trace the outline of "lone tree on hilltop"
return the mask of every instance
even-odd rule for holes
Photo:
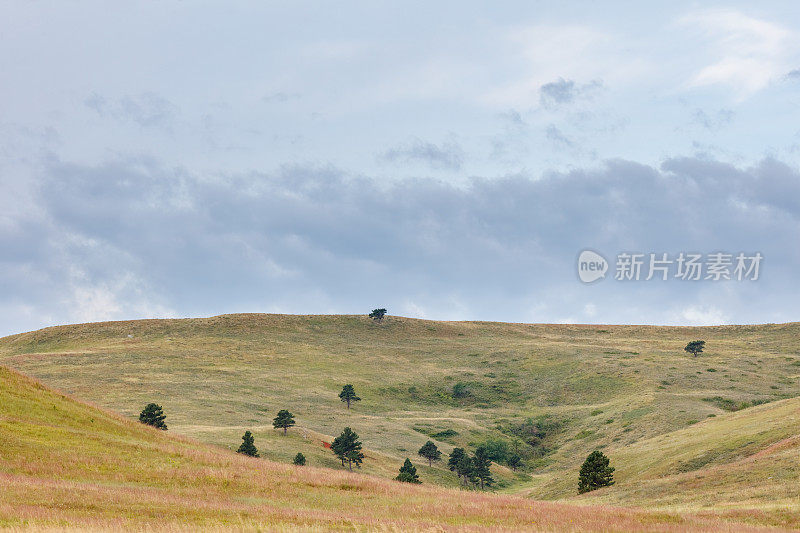
[[[254,437],[249,430],[244,433],[242,438],[243,442],[242,443],[237,450],[237,454],[238,453],[252,457],[259,457],[258,451],[254,443]]]
[[[384,307],[379,309],[373,309],[371,313],[370,312],[369,317],[376,321],[381,322],[385,315],[386,315],[387,311]]]
[[[399,470],[399,474],[395,479],[402,482],[413,483],[417,484],[421,483],[417,474],[416,469],[411,462],[410,459],[406,458],[404,464]]]
[[[347,426],[340,436],[336,437],[331,444],[331,449],[336,456],[341,460],[343,466],[347,462],[351,472],[353,464],[360,466],[363,461],[364,455],[361,451],[362,449],[362,444],[359,440],[359,436]]]
[[[429,466],[432,466],[432,462],[440,459],[442,453],[438,449],[434,442],[429,440],[422,446],[418,452],[419,455],[425,458],[429,461]]]
[[[578,490],[580,494],[604,487],[610,486],[614,484],[613,476],[614,468],[609,466],[609,460],[601,451],[597,450],[589,455],[580,469]]]
[[[481,489],[494,483],[490,469],[492,462],[489,456],[489,452],[486,447],[480,446],[475,451],[472,458],[474,476],[479,481]]]
[[[705,341],[701,340],[695,340],[697,341],[692,341],[688,343],[684,349],[687,352],[692,354],[696,357],[699,354],[703,352]]]
[[[277,414],[273,421],[273,427],[277,429],[283,429],[285,435],[289,427],[295,426],[295,421],[293,415],[287,410],[280,410]]]
[[[293,460],[293,464],[297,466],[304,466],[306,463],[306,457],[300,452],[298,452],[294,458]]]
[[[350,407],[352,402],[359,401],[362,399],[355,394],[354,388],[352,384],[346,384],[343,388],[339,395],[342,402],[346,402],[348,410]]]
[[[162,430],[167,430],[167,426],[164,421],[166,417],[161,406],[154,403],[149,403],[142,411],[139,416],[139,420],[140,422]]]

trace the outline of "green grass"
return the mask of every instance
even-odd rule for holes
[[[368,453],[363,472],[392,478],[405,456],[417,460],[416,450],[430,438],[444,451],[493,439],[517,446],[526,461],[521,475],[497,465],[494,472],[504,491],[554,499],[574,497],[578,467],[587,454],[598,447],[614,458],[650,440],[726,419],[730,404],[743,407],[800,395],[796,354],[800,352],[800,324],[695,328],[634,326],[535,325],[476,322],[436,322],[389,317],[380,324],[359,316],[293,316],[252,314],[181,320],[153,320],[62,326],[0,339],[0,363],[20,370],[62,390],[133,418],[151,400],[164,405],[171,431],[230,449],[238,447],[244,430],[252,430],[263,456],[287,464],[299,450],[308,457],[309,464],[337,468],[336,459],[321,444],[349,425],[360,434]],[[283,407],[293,411],[299,425],[285,436],[271,428],[271,418]],[[455,487],[458,481],[442,464],[419,469],[429,482]],[[555,422],[538,440],[513,429],[525,426],[526,419]],[[344,383],[352,383],[363,400],[348,411],[336,396]],[[706,339],[706,352],[697,358],[683,352],[687,340]],[[702,451],[680,468],[704,460]],[[468,394],[452,394],[459,382]],[[746,450],[754,451],[765,439]]]

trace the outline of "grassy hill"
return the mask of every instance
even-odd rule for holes
[[[431,438],[447,453],[454,446],[473,446],[487,441],[497,449],[515,449],[525,457],[525,468],[518,473],[497,464],[498,490],[551,499],[575,498],[578,467],[587,454],[597,448],[604,450],[618,469],[617,486],[580,499],[702,510],[709,503],[698,496],[708,486],[728,483],[730,476],[715,481],[710,469],[740,469],[738,486],[773,486],[765,493],[748,501],[779,523],[790,523],[799,506],[775,507],[768,498],[789,502],[793,493],[784,486],[798,481],[795,469],[784,480],[766,483],[741,462],[800,433],[794,424],[781,425],[781,415],[775,415],[771,432],[760,432],[761,419],[795,404],[785,399],[800,396],[800,324],[695,328],[634,326],[539,325],[472,322],[439,322],[389,317],[380,324],[359,316],[293,316],[247,314],[183,320],[150,320],[62,326],[0,339],[0,363],[23,371],[76,396],[133,417],[150,400],[164,405],[171,431],[217,445],[235,449],[245,428],[253,431],[264,456],[285,463],[301,450],[313,465],[339,468],[334,456],[321,445],[349,425],[361,435],[368,453],[363,472],[393,478],[403,457],[419,459],[421,477],[430,484],[457,485],[456,477],[442,466],[423,466],[415,451]],[[299,424],[286,437],[271,428],[271,418],[282,407],[293,411]],[[363,400],[348,411],[336,396],[344,383],[352,383]],[[682,351],[686,342],[704,338],[707,352],[696,358]],[[725,429],[738,419],[743,425],[735,431]],[[698,494],[684,490],[687,483],[696,485]],[[684,446],[683,439],[695,439],[693,446]]]
[[[744,530],[750,518],[650,512],[604,506],[587,507],[425,486],[413,486],[369,476],[312,467],[295,467],[242,456],[141,425],[114,414],[78,402],[0,366],[0,529],[66,530],[77,529],[195,530],[199,528],[218,529],[295,531],[344,530],[474,530],[479,529],[563,531],[635,530],[670,531]]]

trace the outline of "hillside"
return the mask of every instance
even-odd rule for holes
[[[350,425],[360,434],[369,453],[362,472],[393,478],[403,457],[417,459],[416,450],[431,437],[447,454],[453,446],[472,446],[485,442],[515,450],[525,457],[525,467],[517,473],[497,464],[498,490],[551,499],[574,498],[579,463],[592,449],[604,449],[618,468],[618,484],[602,498],[622,504],[708,506],[663,480],[678,467],[687,475],[710,466],[741,460],[800,433],[792,424],[742,441],[730,438],[722,422],[755,416],[749,424],[759,427],[761,415],[790,403],[779,401],[800,396],[800,324],[695,328],[630,326],[543,325],[472,322],[439,322],[389,317],[380,324],[359,316],[292,316],[251,314],[180,320],[149,320],[62,326],[0,339],[0,362],[76,396],[133,417],[150,400],[164,405],[171,431],[217,445],[235,449],[245,428],[254,431],[257,444],[267,458],[286,463],[300,450],[314,466],[341,467],[322,443]],[[291,409],[299,424],[285,437],[271,428],[271,418],[281,408]],[[425,482],[456,486],[455,476],[442,466],[419,466]],[[352,383],[363,400],[348,411],[336,396],[344,383]],[[706,339],[706,352],[696,358],[682,351],[687,341]],[[653,480],[651,490],[635,492],[631,487],[645,478]],[[673,441],[682,453],[670,459],[668,443]],[[694,435],[698,443],[684,449],[681,439]],[[751,503],[760,508],[770,508],[767,496]],[[661,462],[647,465],[650,455]],[[761,483],[751,478],[741,484]]]
[[[628,530],[676,531],[741,530],[745,525],[735,520],[722,521],[720,517],[654,513],[607,507],[583,507],[564,504],[532,502],[519,498],[404,484],[362,475],[310,467],[300,468],[242,456],[162,432],[70,399],[18,374],[0,367],[0,529],[80,529],[194,530],[199,527],[247,530],[354,530],[424,530],[437,525],[444,529],[473,530],[478,527],[499,530],[536,529],[546,531]]]

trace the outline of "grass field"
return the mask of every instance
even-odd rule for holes
[[[362,472],[392,478],[405,457],[412,457],[424,483],[455,486],[458,480],[441,464],[429,468],[415,452],[430,437],[447,453],[456,445],[471,447],[485,442],[519,451],[526,463],[519,473],[495,464],[496,491],[532,497],[641,506],[682,517],[703,513],[741,513],[742,520],[793,527],[798,526],[800,474],[797,469],[798,401],[790,399],[800,396],[800,324],[698,328],[619,326],[536,325],[468,322],[438,322],[389,317],[379,324],[360,316],[229,315],[206,319],[154,320],[62,326],[0,339],[0,364],[22,371],[75,396],[132,417],[150,400],[164,405],[172,432],[235,450],[245,429],[252,430],[263,456],[287,464],[298,450],[307,455],[310,465],[341,468],[333,455],[320,444],[350,425],[362,436],[367,455]],[[599,447],[611,458],[619,480],[614,487],[577,497],[577,468],[588,453]],[[291,409],[299,424],[285,436],[271,428],[271,418],[281,408]],[[352,383],[363,400],[348,411],[336,396],[344,383]],[[706,339],[706,352],[696,358],[682,351],[687,341]],[[457,383],[466,395],[453,395]]]
[[[733,531],[751,529],[748,519],[724,514],[702,515],[642,511],[605,506],[580,506],[440,488],[412,486],[374,477],[313,467],[296,467],[249,458],[160,431],[74,401],[12,371],[0,369],[0,529],[66,530],[81,529],[194,530],[198,528],[249,530],[380,530],[384,531],[463,530],[622,531]]]

